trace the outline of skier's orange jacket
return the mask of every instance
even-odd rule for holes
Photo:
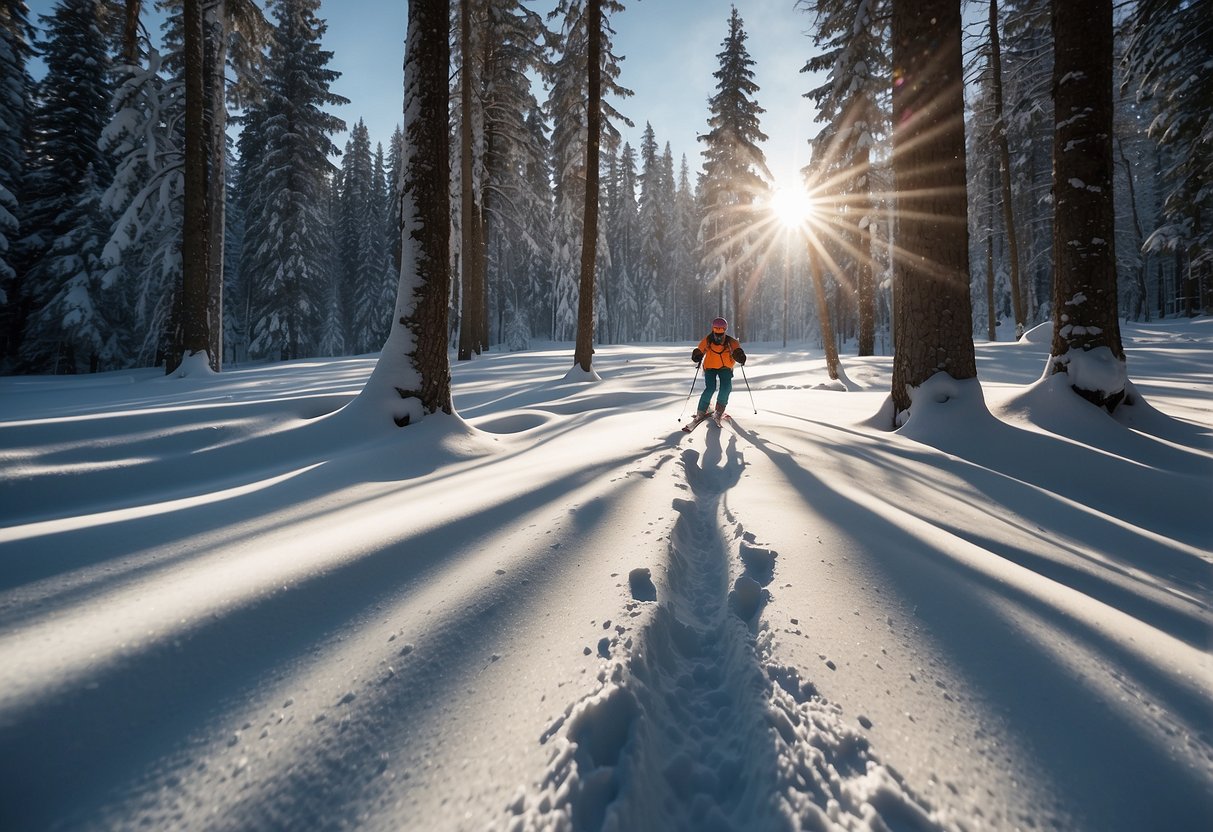
[[[734,349],[740,347],[739,342],[730,336],[726,335],[722,344],[712,343],[710,336],[706,336],[699,344],[698,350],[704,354],[702,366],[704,370],[725,368],[732,369],[735,363],[732,353]]]

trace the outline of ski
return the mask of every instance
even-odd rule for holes
[[[709,414],[706,413],[701,416],[697,416],[681,428],[682,431],[688,433],[692,432],[697,426],[709,418]]]
[[[719,414],[713,414],[711,417],[716,427],[722,427],[723,422],[732,418],[726,413]]]

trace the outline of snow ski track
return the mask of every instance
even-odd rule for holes
[[[736,434],[709,428],[705,453],[684,449],[681,462],[692,499],[674,499],[678,516],[671,534],[666,584],[646,624],[600,674],[601,688],[568,708],[540,740],[552,744],[549,766],[536,791],[519,790],[508,808],[506,827],[512,831],[553,829],[630,831],[661,830],[939,830],[948,828],[904,786],[898,773],[878,763],[863,735],[843,724],[838,709],[818,697],[812,683],[802,683],[797,670],[769,662],[774,640],[759,614],[771,595],[765,588],[773,579],[777,552],[759,547],[725,507],[728,491],[739,484],[745,465]]]

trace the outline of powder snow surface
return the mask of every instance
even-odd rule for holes
[[[1049,338],[977,346],[980,383],[936,377],[915,392],[910,419],[894,433],[887,400],[892,359],[845,357],[845,382],[828,383],[819,349],[752,344],[724,424],[677,430],[693,369],[684,345],[598,346],[592,374],[570,373],[570,345],[485,355],[453,366],[456,417],[433,417],[399,429],[372,404],[346,409],[374,368],[374,356],[185,372],[169,379],[150,370],[68,378],[0,378],[0,829],[1100,830],[1204,830],[1213,816],[1213,392],[1209,380],[1213,319],[1124,326],[1132,404],[1110,416],[1044,373]]]

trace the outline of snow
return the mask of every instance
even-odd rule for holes
[[[678,431],[691,368],[683,345],[596,346],[593,380],[570,377],[568,343],[453,362],[455,416],[430,415],[400,430],[367,422],[373,407],[344,408],[369,379],[376,357],[304,360],[210,372],[200,355],[177,378],[146,371],[0,381],[0,828],[507,829],[1119,830],[1204,828],[1213,810],[1213,520],[1213,389],[1207,380],[1213,318],[1123,325],[1131,403],[1108,415],[1045,375],[1049,329],[1031,329],[1022,342],[977,344],[980,383],[937,376],[916,391],[909,421],[887,431],[890,358],[844,356],[844,382],[829,385],[821,352],[803,345],[750,344],[746,387],[736,386],[725,426]]]

